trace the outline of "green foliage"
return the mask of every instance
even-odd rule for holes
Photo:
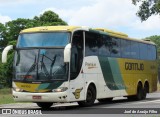
[[[20,31],[26,28],[34,27],[33,20],[28,19],[24,19],[18,18],[18,19],[7,22],[5,26],[6,26],[7,30],[6,29],[7,32],[5,38],[7,41],[17,40],[18,38],[18,34],[19,36]]]
[[[147,37],[144,39],[148,39],[155,43],[157,46],[158,58],[160,55],[160,35],[158,36],[159,35],[155,35],[153,36]],[[160,60],[158,60],[158,64],[160,65]]]
[[[157,45],[157,49],[159,53],[160,51],[160,36],[156,35],[148,37],[145,38],[148,39],[155,43]]]
[[[25,19],[19,18],[15,20],[10,21],[8,22],[4,25],[0,23],[0,47],[4,47],[8,45],[16,45],[16,44],[20,31],[24,29],[29,28],[40,26],[45,26],[62,25],[67,25],[67,23],[60,18],[59,17],[57,14],[51,11],[47,11],[43,13],[45,14],[39,15],[41,16],[36,16],[32,19]],[[13,72],[12,68],[14,56],[14,51],[10,51],[8,55],[8,58],[7,63],[3,64],[1,62],[1,56],[0,59],[0,87],[1,89],[2,85],[5,87],[11,87],[11,84]],[[2,50],[0,50],[0,55],[2,54]]]
[[[6,29],[6,28],[1,22],[0,25],[0,47],[2,47],[8,43],[4,40]]]
[[[39,16],[40,17],[35,16],[34,19],[36,22],[37,20],[37,25],[45,26],[60,25],[67,25],[67,23],[60,18],[59,18],[58,14],[57,14],[52,11],[46,11],[48,12],[43,12],[45,13]]]
[[[152,15],[160,15],[160,0],[132,0],[132,1],[135,6],[137,2],[141,2],[141,5],[139,7],[139,11],[137,13],[138,17],[140,17],[141,21],[145,21],[146,20]]]

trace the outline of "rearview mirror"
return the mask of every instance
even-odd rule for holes
[[[2,63],[6,63],[7,61],[7,56],[9,51],[13,49],[13,45],[8,45],[10,46],[5,47],[2,53]]]
[[[67,63],[65,62],[70,62],[71,49],[71,44],[69,44],[71,43],[67,44],[64,50],[64,62]]]

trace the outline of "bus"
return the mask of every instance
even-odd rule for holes
[[[95,100],[102,102],[112,101],[113,98],[121,96],[124,97],[128,97],[128,99],[141,100],[146,98],[147,93],[153,92],[157,90],[157,54],[156,45],[152,42],[130,38],[126,34],[101,28],[92,28],[77,26],[46,26],[44,27],[38,27],[26,29],[20,32],[16,46],[10,45],[5,48],[2,53],[2,61],[3,63],[7,62],[7,55],[10,49],[14,49],[15,51],[13,67],[13,74],[12,91],[14,100],[20,102],[30,102],[37,103],[38,106],[42,108],[50,108],[55,103],[77,102],[81,106],[90,106],[94,104]]]

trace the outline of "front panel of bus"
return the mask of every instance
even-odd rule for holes
[[[50,102],[56,101],[57,102],[65,102],[67,101],[67,97],[68,81],[69,63],[64,63],[64,50],[65,46],[69,43],[70,39],[70,33],[68,32],[38,32],[36,33],[23,33],[19,36],[15,54],[14,67],[13,89],[13,96],[16,102],[17,101],[21,101]]]

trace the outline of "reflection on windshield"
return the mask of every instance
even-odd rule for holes
[[[26,47],[47,47],[60,46],[64,46],[68,44],[69,40],[69,33],[65,32],[52,32],[50,33],[36,33],[22,34],[19,36],[18,41],[17,47],[19,48]]]
[[[17,50],[15,57],[15,62],[14,66],[15,70],[15,78],[18,80],[30,81],[41,80],[62,80],[67,79],[68,64],[67,66],[64,62],[63,51],[63,49],[33,49],[31,50]]]

